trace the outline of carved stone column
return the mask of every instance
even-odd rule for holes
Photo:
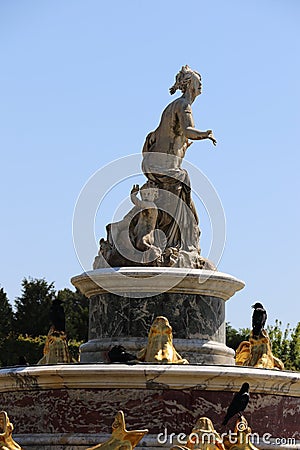
[[[123,345],[127,351],[134,353],[145,345],[150,327],[155,317],[162,315],[167,317],[173,329],[174,345],[178,352],[191,363],[214,364],[227,364],[234,365],[234,351],[225,346],[225,302],[237,291],[244,287],[244,283],[230,275],[214,271],[191,269],[153,268],[138,268],[102,269],[94,270],[72,278],[72,283],[84,294],[90,298],[89,341],[81,346],[81,362],[107,362],[107,352],[114,345]]]

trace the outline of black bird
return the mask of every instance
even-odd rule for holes
[[[223,422],[222,425],[226,425],[229,420],[235,415],[244,411],[249,401],[249,384],[244,382],[239,392],[235,394],[234,398],[229,406]]]
[[[131,361],[136,360],[136,356],[132,355],[133,354],[128,353],[124,347],[120,345],[117,345],[112,348],[108,353],[108,355],[110,362],[116,362],[125,363]]]
[[[49,316],[51,324],[54,326],[56,331],[61,331],[65,332],[65,315],[64,308],[63,308],[61,300],[60,300],[56,298],[52,302],[52,303]]]
[[[21,366],[29,366],[29,364],[25,356],[24,355],[20,355],[18,359],[18,365]]]
[[[253,336],[260,336],[262,331],[264,328],[267,318],[267,313],[262,304],[258,302],[257,302],[251,307],[254,308],[254,309],[252,317],[252,328]]]

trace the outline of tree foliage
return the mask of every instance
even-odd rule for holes
[[[43,357],[43,351],[46,339],[46,336],[33,337],[20,335],[17,336],[12,333],[0,342],[0,366],[13,366],[20,365],[20,357],[25,358],[29,365],[35,365]],[[72,340],[68,342],[68,347],[70,354],[74,361],[78,361],[79,347],[82,342]]]
[[[7,295],[4,291],[3,288],[0,288],[0,312],[1,310],[0,319],[0,340],[4,339],[12,329],[13,327],[14,316],[13,312],[12,307],[8,300]]]
[[[74,292],[67,288],[64,289],[57,292],[57,298],[62,301],[62,305],[64,309],[66,318],[66,332],[69,339],[75,339],[81,341],[87,341],[88,337],[88,329],[89,307],[89,300],[82,294],[77,290]]]
[[[73,292],[69,289],[65,289],[55,292],[54,283],[49,283],[43,279],[28,279],[24,278],[22,282],[22,295],[15,300],[16,310],[14,314],[6,294],[2,288],[0,288],[0,306],[1,310],[0,321],[0,366],[20,365],[20,358],[25,357],[29,364],[37,364],[43,355],[43,350],[47,334],[51,325],[50,318],[50,308],[54,299],[57,298],[62,301],[62,305],[65,311],[66,319],[66,331],[68,339],[68,346],[70,354],[74,361],[78,361],[79,346],[87,340],[88,330],[88,299],[78,291]]]
[[[24,278],[22,282],[22,295],[15,300],[16,310],[14,314],[4,289],[0,287],[0,365],[18,365],[20,355],[25,357],[30,364],[36,364],[42,356],[45,339],[50,326],[49,314],[52,301],[56,298],[62,301],[66,319],[66,331],[69,341],[69,348],[73,358],[78,360],[78,349],[80,344],[88,340],[88,318],[89,300],[77,290],[74,292],[67,288],[56,292],[53,283],[48,283],[43,279],[28,279]],[[289,325],[283,331],[281,321],[276,321],[274,326],[268,326],[267,330],[271,341],[273,354],[283,361],[287,370],[300,370],[300,323],[292,330]],[[244,328],[236,330],[227,322],[226,327],[226,344],[235,350],[242,341],[249,339],[250,329]]]
[[[267,329],[272,345],[272,351],[275,356],[282,360],[287,370],[296,370],[300,371],[300,321],[294,329],[291,329],[289,323],[284,331],[281,330],[282,322],[276,320],[274,326],[268,326]]]
[[[29,279],[24,278],[22,282],[22,295],[15,300],[16,309],[15,316],[15,331],[19,334],[28,335],[34,337],[47,334],[49,329],[49,314],[52,301],[55,297],[54,283],[48,283],[43,279]]]
[[[300,323],[299,321],[296,327],[296,328],[292,330],[290,343],[289,348],[289,365],[291,362],[291,368],[300,371]]]
[[[237,330],[233,328],[230,324],[231,323],[226,323],[226,345],[231,348],[235,350],[236,350],[239,345],[242,341],[246,341],[249,339],[250,333],[250,329],[248,328],[244,328]]]
[[[16,299],[15,303],[16,307],[15,320],[15,331],[19,334],[34,337],[47,334],[51,324],[49,315],[52,302],[56,297],[62,301],[62,305],[64,309],[66,318],[66,332],[69,339],[75,339],[79,341],[83,341],[87,340],[88,330],[88,308],[89,304],[88,299],[77,290],[74,292],[67,288],[59,291],[56,293],[54,287],[54,283],[48,283],[43,279],[28,279],[24,278],[22,282],[22,295]]]

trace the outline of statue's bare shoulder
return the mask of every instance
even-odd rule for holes
[[[191,105],[187,100],[187,99],[183,97],[179,97],[169,104],[167,108],[165,109],[167,110],[169,109],[178,114],[184,114],[189,113],[187,114],[192,114],[192,110]]]
[[[186,128],[190,127],[194,127],[194,123],[191,105],[184,97],[179,97],[171,103],[168,106],[165,110],[162,117],[161,125],[167,126],[177,134],[182,134]],[[165,118],[168,122],[164,123]]]

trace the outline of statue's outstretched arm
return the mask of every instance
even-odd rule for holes
[[[133,204],[138,207],[142,207],[142,202],[137,196],[137,195],[139,191],[139,185],[133,185],[133,188],[132,188],[130,197]]]
[[[212,130],[201,131],[195,128],[189,127],[188,126],[185,130],[185,134],[188,139],[195,140],[210,139],[215,146],[217,143],[217,142],[213,134]]]
[[[179,107],[178,115],[182,130],[187,138],[193,140],[197,140],[210,139],[215,146],[217,142],[213,134],[212,130],[201,131],[195,128],[192,112],[190,104],[181,103]]]

